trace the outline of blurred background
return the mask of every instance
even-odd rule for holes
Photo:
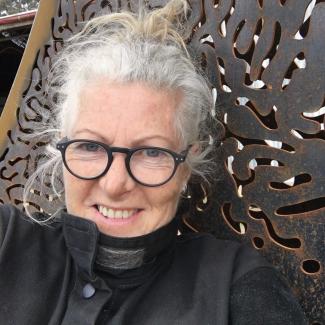
[[[7,97],[19,66],[27,41],[28,37],[38,6],[39,0],[0,0],[0,116],[1,114]]]

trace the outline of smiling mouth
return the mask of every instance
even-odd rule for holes
[[[104,217],[114,219],[127,219],[136,214],[136,213],[140,211],[139,209],[123,210],[117,210],[109,208],[99,205],[96,206],[97,209]]]

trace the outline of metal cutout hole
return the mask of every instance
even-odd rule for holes
[[[311,182],[312,179],[310,175],[306,173],[304,173],[293,177],[293,182],[292,184],[288,184],[288,181],[280,182],[270,182],[270,187],[274,189],[280,190],[284,190],[306,183]]]
[[[284,90],[290,83],[291,82],[294,71],[298,69],[304,69],[306,64],[305,61],[305,57],[303,52],[300,52],[293,60],[288,68],[287,72],[285,74],[282,84],[282,90]]]
[[[222,37],[226,37],[227,33],[227,30],[226,26],[230,17],[234,11],[235,7],[235,2],[236,1],[232,0],[232,3],[229,9],[229,11],[223,20],[220,22],[218,30],[220,34]]]
[[[262,238],[258,237],[254,237],[253,240],[253,244],[255,247],[255,248],[259,249],[263,248],[264,244],[264,240]]]
[[[303,271],[309,274],[314,274],[319,272],[321,267],[320,262],[316,260],[310,259],[308,260],[304,260],[302,263],[302,267]]]
[[[305,213],[315,211],[320,209],[325,208],[325,197],[321,197],[315,199],[302,202],[295,204],[282,207],[281,207],[275,211],[279,215],[284,215],[282,216],[291,215]]]
[[[301,247],[301,241],[297,238],[286,238],[279,236],[279,235],[276,231],[271,221],[267,215],[263,212],[261,208],[255,205],[250,205],[248,211],[249,216],[252,218],[256,220],[263,220],[265,223],[268,234],[273,241],[279,245],[285,247],[289,249],[297,249]]]
[[[245,234],[247,231],[247,224],[243,222],[238,222],[234,220],[233,219],[231,215],[231,203],[227,202],[222,206],[222,214],[224,218],[227,223],[236,233],[241,234]]]
[[[281,39],[281,35],[282,31],[281,26],[279,22],[276,22],[275,25],[274,38],[272,46],[267,54],[264,59],[269,59],[270,61],[270,63],[276,54],[279,46],[279,44]]]
[[[219,6],[219,0],[214,0],[214,4],[213,7],[216,8]]]
[[[252,101],[249,101],[244,105],[250,108],[254,113],[261,123],[268,128],[273,130],[278,128],[278,126],[275,115],[275,111],[273,110],[272,109],[268,115],[264,114],[262,115],[255,106]]]

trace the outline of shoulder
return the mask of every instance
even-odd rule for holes
[[[177,258],[183,258],[191,261],[192,269],[198,269],[198,279],[207,278],[207,288],[213,292],[211,295],[217,296],[221,292],[223,298],[229,301],[229,316],[230,324],[242,325],[247,324],[285,324],[298,325],[307,324],[303,313],[296,299],[288,286],[286,281],[274,267],[269,263],[253,248],[245,244],[233,241],[217,239],[213,235],[196,233],[197,234],[187,234],[178,238],[178,248],[179,252]]]
[[[273,268],[268,268],[260,267],[243,275],[232,285],[230,295],[230,312],[231,324],[241,325],[248,324],[278,324],[299,325],[308,324],[301,307],[289,288],[285,279]]]
[[[20,213],[20,210],[13,206],[8,204],[0,204],[0,221],[3,226],[6,224],[11,216],[15,217],[16,215]]]
[[[222,271],[226,273],[231,274],[233,283],[245,274],[260,267],[272,268],[272,266],[253,248],[246,244],[229,240],[216,239],[213,235],[204,233],[191,233],[179,237],[177,241],[177,246],[180,251],[187,251],[184,253],[191,256],[190,258],[198,262],[211,269],[212,273],[214,269],[218,268],[218,272]]]
[[[52,243],[56,241],[55,238],[59,238],[62,232],[60,222],[54,222],[50,224],[44,225],[39,224],[31,219],[22,211],[12,205],[0,205],[0,247],[3,249],[8,246],[12,246],[14,245],[23,247],[27,243],[35,242],[41,240],[42,243],[48,242]],[[42,214],[44,218],[46,216]]]
[[[0,246],[1,248],[3,242],[8,234],[11,230],[11,229],[16,227],[14,226],[21,221],[19,220],[23,220],[23,213],[17,208],[12,205],[4,204],[6,205],[0,205]]]

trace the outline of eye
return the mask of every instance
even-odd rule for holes
[[[69,150],[73,151],[73,152],[82,154],[93,153],[97,153],[104,152],[105,150],[102,146],[96,143],[88,142],[74,142],[76,143],[72,143],[69,147]]]
[[[148,149],[143,150],[143,152],[145,156],[153,158],[158,157],[164,154],[165,153],[160,150],[152,148],[148,148]]]
[[[79,143],[77,147],[80,150],[92,152],[96,152],[101,150],[102,149],[100,145],[99,145],[95,143],[85,142],[83,143]]]

